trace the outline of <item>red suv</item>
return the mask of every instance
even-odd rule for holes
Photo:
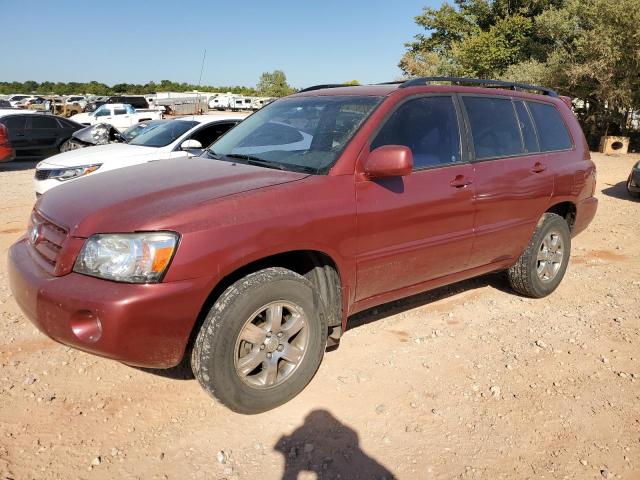
[[[188,354],[196,377],[206,390],[236,412],[257,413],[282,404],[300,392],[316,373],[326,347],[336,346],[352,313],[413,294],[490,272],[505,271],[516,293],[538,298],[552,293],[563,277],[569,261],[571,238],[586,228],[596,213],[595,171],[582,131],[568,104],[553,91],[527,85],[454,78],[421,78],[402,83],[370,86],[312,88],[269,104],[227,133],[200,157],[153,162],[86,178],[55,189],[40,198],[33,211],[27,235],[11,247],[9,267],[12,292],[23,310],[42,332],[61,343],[133,365],[164,368],[175,366]]]

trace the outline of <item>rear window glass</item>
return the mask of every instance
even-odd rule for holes
[[[31,121],[31,128],[36,129],[58,129],[59,125],[54,117],[33,116],[30,117]]]
[[[540,151],[539,148],[538,141],[533,123],[530,115],[523,101],[515,101],[514,103],[516,110],[522,133],[525,150],[526,153],[535,153]]]
[[[12,115],[3,119],[2,122],[7,128],[12,129],[21,129],[25,128],[26,122],[26,117],[22,115]]]
[[[540,145],[542,151],[553,151],[570,149],[572,146],[572,142],[566,127],[556,107],[550,104],[535,102],[526,102],[535,122],[537,128]]]
[[[475,154],[477,159],[485,159],[523,154],[523,149],[520,132],[513,105],[510,99],[505,99],[486,97],[478,97],[464,96],[463,100],[471,127]]]

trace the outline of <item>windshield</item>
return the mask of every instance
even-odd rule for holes
[[[233,159],[262,162],[266,166],[270,163],[285,169],[308,171],[318,173],[329,170],[361,124],[381,101],[383,97],[371,96],[318,96],[292,98],[280,100],[265,107],[242,122],[210,147],[208,151],[211,155],[231,157]]]
[[[128,145],[134,145],[152,147],[163,147],[169,145],[199,123],[194,121],[174,120],[144,131],[130,141]]]
[[[162,121],[141,122],[127,129],[121,134],[125,141],[129,142],[133,139],[138,136],[145,131],[150,129],[155,128],[165,122],[161,120]]]

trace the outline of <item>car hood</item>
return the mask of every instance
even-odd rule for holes
[[[69,119],[76,122],[81,123],[91,123],[95,118],[95,116],[90,113],[81,113],[71,116]]]
[[[43,215],[69,231],[72,236],[85,237],[102,232],[126,232],[176,229],[180,233],[180,226],[199,219],[190,218],[202,211],[201,207],[223,197],[306,178],[308,174],[283,171],[198,157],[188,159],[166,160],[141,164],[79,179],[50,190],[38,200],[36,207]]]
[[[153,147],[138,146],[119,143],[111,143],[72,150],[58,154],[43,161],[38,164],[38,169],[56,168],[63,167],[73,167],[96,164],[102,164],[106,162],[121,161],[126,157],[140,157],[157,154],[157,148]]]

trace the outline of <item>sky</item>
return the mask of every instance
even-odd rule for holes
[[[439,6],[441,0],[239,0],[222,2],[215,0],[98,1],[92,0],[0,0],[3,39],[0,43],[0,81],[98,81],[111,85],[117,83],[143,83],[165,79],[198,84],[204,49],[206,54],[201,84],[255,86],[262,72],[279,69],[284,71],[290,85],[300,89],[309,85],[357,80],[364,84],[394,80],[402,74],[397,65],[405,49],[403,44],[422,31],[413,20],[425,6]]]

